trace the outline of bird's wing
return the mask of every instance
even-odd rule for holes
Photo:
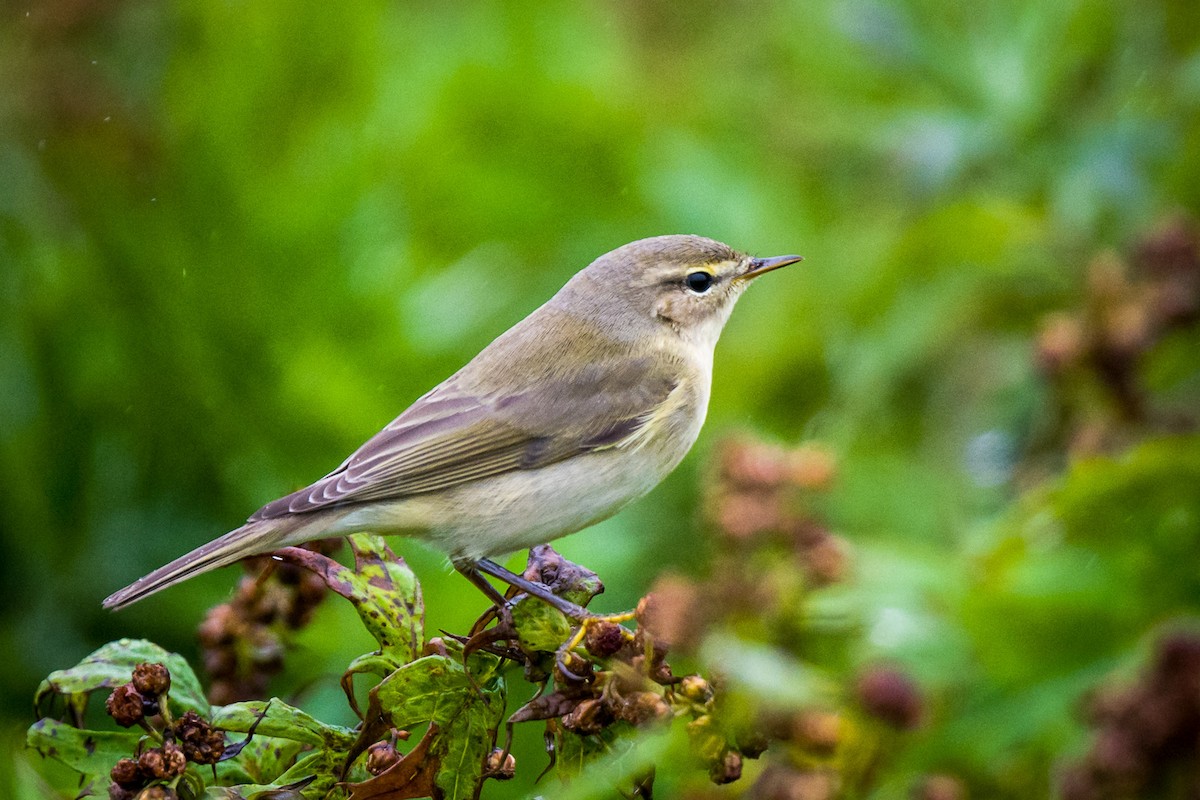
[[[522,392],[503,394],[463,390],[453,378],[431,391],[351,455],[340,467],[312,485],[270,503],[250,517],[250,522],[359,502],[389,500],[439,490],[507,472],[540,468],[572,456],[637,440],[637,434],[676,387],[676,381],[656,358],[594,362],[570,377],[542,377]]]

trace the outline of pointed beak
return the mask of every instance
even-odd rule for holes
[[[761,275],[803,260],[803,256],[793,255],[764,258],[755,258],[750,260],[748,269],[736,279],[740,281],[748,281]]]

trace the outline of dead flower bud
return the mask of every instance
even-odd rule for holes
[[[223,732],[213,727],[211,723],[201,717],[194,711],[188,711],[180,719],[175,727],[175,735],[180,744],[187,759],[198,764],[215,764],[224,753],[225,745]]]
[[[489,777],[499,780],[511,780],[515,775],[515,757],[510,753],[505,753],[501,748],[494,748],[489,754],[486,760],[485,771]]]
[[[593,624],[589,625],[584,636],[584,645],[590,654],[599,658],[607,658],[617,653],[625,645],[625,633],[621,625],[605,620],[599,620]]]
[[[433,637],[428,640],[423,649],[423,655],[427,656],[431,655],[448,656],[448,651],[445,642],[441,637]]]
[[[145,715],[144,710],[145,698],[130,684],[124,684],[115,688],[106,701],[105,707],[107,712],[117,724],[123,727],[130,727],[142,721]]]
[[[133,788],[141,784],[141,778],[137,761],[130,758],[122,758],[115,763],[110,772],[110,778],[114,783],[118,784],[127,789]]]
[[[182,774],[186,768],[187,761],[182,750],[177,746],[168,742],[161,747],[144,751],[139,757],[137,762],[139,771],[146,780],[170,780]]]
[[[640,725],[661,720],[670,719],[673,715],[671,708],[664,698],[655,692],[637,692],[625,698],[617,710],[617,717],[634,725]]]
[[[386,771],[400,761],[401,757],[392,741],[382,741],[372,744],[367,750],[366,770],[376,777]]]
[[[162,663],[140,663],[133,670],[131,683],[140,693],[146,696],[155,696],[167,693],[170,687],[171,681],[169,671]]]
[[[714,784],[723,785],[736,781],[741,778],[743,762],[742,756],[734,750],[726,750],[721,756],[710,768],[709,775]]]
[[[563,725],[569,730],[581,735],[587,735],[600,732],[614,720],[611,711],[598,699],[585,699],[570,712],[562,718]]]

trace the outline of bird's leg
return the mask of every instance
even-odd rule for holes
[[[569,619],[579,622],[591,619],[597,616],[584,608],[552,593],[546,585],[528,580],[487,559],[482,559],[473,563],[455,566],[463,574],[490,597],[500,595],[480,573],[486,573],[538,599],[563,613]]]

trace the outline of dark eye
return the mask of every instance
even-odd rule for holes
[[[710,273],[699,271],[687,274],[685,280],[685,286],[692,291],[698,294],[702,294],[708,291],[714,283],[714,278]]]

